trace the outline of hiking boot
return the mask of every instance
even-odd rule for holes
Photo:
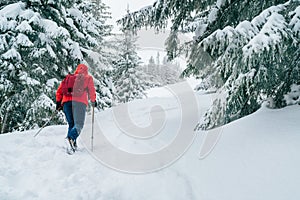
[[[72,150],[75,151],[76,149],[74,144],[75,144],[74,140],[69,137],[67,138],[68,140]],[[77,145],[76,144],[76,146],[77,146]]]
[[[75,140],[73,144],[75,150],[77,150],[77,142]]]

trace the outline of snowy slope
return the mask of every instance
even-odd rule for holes
[[[199,159],[199,153],[207,133],[198,131],[194,142],[185,154],[178,160],[170,166],[152,173],[138,174],[124,173],[110,168],[98,161],[95,156],[90,154],[89,146],[85,149],[82,134],[80,144],[80,151],[71,156],[66,154],[64,138],[67,126],[53,126],[45,128],[35,139],[33,136],[37,130],[20,133],[0,135],[0,199],[10,200],[21,199],[76,199],[123,200],[198,200],[202,199],[209,200],[300,200],[300,171],[300,129],[299,124],[300,106],[291,106],[278,110],[271,110],[264,108],[249,116],[229,124],[220,129],[221,136],[212,152],[203,159]],[[166,89],[159,89],[148,93],[152,96],[148,99],[135,101],[129,104],[131,117],[139,125],[147,125],[150,119],[147,113],[153,105],[161,105],[165,109],[166,121],[163,133],[147,140],[135,140],[123,134],[114,123],[112,110],[96,113],[96,122],[101,121],[102,130],[110,142],[119,148],[132,152],[150,152],[157,148],[161,148],[172,140],[172,131],[178,124],[180,105],[176,105],[176,99]],[[197,94],[200,113],[211,104],[211,95]],[[86,120],[91,120],[89,115]]]

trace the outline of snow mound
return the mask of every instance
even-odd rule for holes
[[[0,186],[0,199],[12,200],[17,199],[57,199],[140,200],[180,200],[184,199],[237,200],[264,200],[268,199],[277,200],[287,199],[292,200],[298,200],[300,196],[299,188],[300,182],[300,159],[299,155],[300,145],[300,130],[299,123],[300,107],[295,105],[278,110],[271,110],[264,107],[253,114],[222,127],[219,132],[221,136],[212,152],[203,159],[198,159],[202,144],[207,140],[211,133],[200,131],[193,144],[187,152],[177,161],[172,165],[157,172],[137,175],[119,172],[104,166],[93,157],[88,149],[79,141],[80,150],[72,156],[66,154],[64,138],[68,126],[54,126],[46,127],[35,139],[33,136],[37,130],[20,133],[5,134],[0,136]],[[138,150],[139,146],[138,141],[131,143],[119,136],[122,132],[116,129],[110,110],[96,114],[96,118],[102,118],[105,132],[112,142],[125,148]],[[146,115],[145,111],[159,101],[165,102],[169,109],[166,109],[166,115],[171,114],[170,119],[178,118],[172,113],[179,108],[174,107],[173,100],[168,96],[157,98],[158,90],[152,98],[131,102],[139,108],[132,111],[132,115],[138,118]],[[211,103],[211,95],[197,95],[200,109],[206,109]],[[159,142],[166,143],[167,137],[160,137]],[[140,120],[140,124],[146,124],[146,121]],[[175,127],[178,121],[171,121]],[[90,120],[89,114],[86,120]]]

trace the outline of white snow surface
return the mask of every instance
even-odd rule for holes
[[[185,154],[172,165],[156,172],[144,174],[134,174],[118,172],[105,166],[95,159],[79,138],[79,146],[80,150],[73,155],[66,155],[64,138],[67,130],[67,126],[48,126],[37,137],[33,137],[37,130],[0,135],[0,199],[10,200],[21,199],[32,199],[113,200],[223,200],[296,200],[300,199],[299,187],[300,183],[300,129],[299,122],[300,108],[298,104],[277,110],[273,110],[263,107],[255,113],[220,128],[221,134],[215,147],[210,154],[203,159],[199,159],[199,153],[203,143],[212,132],[198,131],[194,142]],[[180,121],[180,115],[176,113],[180,108],[172,94],[161,88],[148,93],[149,98],[129,103],[131,117],[140,125],[147,125],[149,118],[147,112],[155,103],[164,106],[167,119],[164,135],[153,140],[149,143],[128,138],[121,133],[114,123],[111,110],[96,113],[96,120],[101,118],[104,133],[114,145],[129,151],[149,151],[168,143],[172,135],[173,128],[177,126]],[[212,104],[212,94],[195,93],[199,104],[198,110],[202,113]],[[90,120],[89,114],[86,120]]]

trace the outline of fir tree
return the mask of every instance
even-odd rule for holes
[[[0,2],[0,65],[1,69],[0,82],[0,118],[2,118],[1,132],[27,129],[42,125],[47,120],[54,110],[55,91],[60,80],[69,72],[73,72],[76,66],[80,62],[87,63],[94,72],[106,71],[106,66],[101,65],[103,62],[103,55],[97,49],[106,33],[103,36],[103,30],[107,30],[104,19],[103,22],[88,11],[96,5],[83,0],[73,1],[63,0],[59,1],[27,0],[18,1],[11,0]],[[64,118],[60,115],[53,123],[62,122]],[[103,78],[97,80],[96,76],[96,85],[103,82]]]
[[[157,59],[156,64],[152,55],[151,57],[150,57],[148,65],[145,66],[145,70],[144,70],[148,76],[151,86],[149,87],[165,86],[163,85],[173,84],[180,81],[180,64],[174,61],[168,61],[167,57],[165,57],[164,56],[162,64],[159,60],[159,53],[157,53]]]
[[[163,63],[160,68],[162,79],[163,80],[162,84],[165,85],[177,83],[182,80],[180,77],[180,64],[177,62],[173,61],[169,61],[168,62],[167,57],[164,57]]]
[[[156,67],[154,66],[156,66],[153,56],[151,56],[149,60],[148,66],[148,70],[147,70],[150,75],[151,72],[153,75],[156,70]]]
[[[149,88],[158,87],[156,86],[161,86],[160,80],[158,80],[158,74],[159,72],[157,70],[158,68],[153,57],[154,56],[151,56],[147,65],[145,66],[146,70],[143,70],[146,72],[149,82],[150,83]]]
[[[187,50],[189,62],[187,69],[182,74],[186,76],[195,75],[203,79],[212,87],[216,88],[219,95],[210,110],[206,113],[203,124],[198,127],[211,128],[222,125],[256,111],[265,99],[273,99],[275,108],[286,106],[282,96],[290,91],[291,85],[299,83],[300,65],[299,61],[300,55],[299,49],[300,37],[300,2],[296,0],[289,1],[283,0],[260,1],[256,0],[237,1],[221,0],[198,1],[182,0],[171,1],[167,0],[159,0],[152,5],[127,16],[120,21],[125,26],[135,30],[143,26],[151,26],[157,29],[165,28],[168,20],[172,21],[171,33],[167,41],[168,55],[170,59],[180,54],[182,50]],[[194,40],[182,46],[178,46],[177,35],[179,31],[195,33]]]
[[[142,71],[140,58],[137,54],[137,50],[136,43],[137,38],[128,30],[124,30],[123,38],[121,40],[119,44],[119,58],[115,62],[114,80],[114,84],[116,91],[117,97],[119,102],[127,102],[145,96],[145,90],[147,85],[145,77],[145,73]]]

